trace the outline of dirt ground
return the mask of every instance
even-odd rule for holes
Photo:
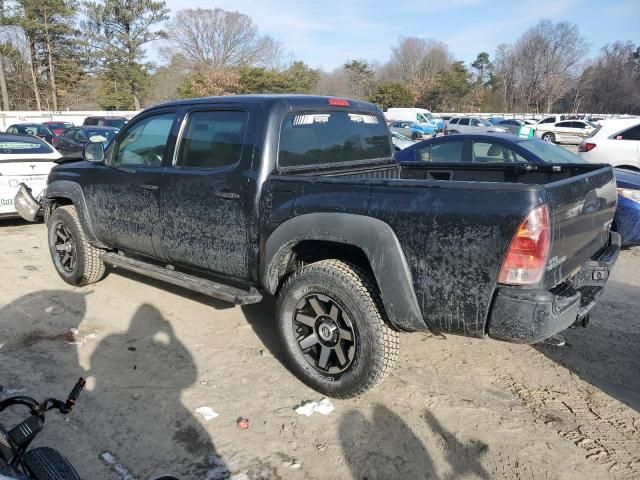
[[[86,288],[71,288],[59,279],[48,256],[44,224],[0,221],[0,382],[7,392],[27,392],[39,398],[51,395],[64,398],[79,375],[89,377],[89,387],[68,419],[52,413],[37,443],[54,446],[68,456],[86,479],[148,479],[162,473],[173,473],[184,479],[390,479],[457,478],[561,479],[640,478],[640,249],[623,251],[604,297],[593,312],[590,327],[567,330],[565,347],[527,346],[449,336],[414,334],[402,336],[400,360],[396,370],[378,389],[357,400],[334,401],[335,411],[327,415],[299,416],[292,409],[303,400],[317,400],[321,397],[294,378],[281,361],[281,351],[272,326],[273,302],[238,308],[128,273],[113,273],[100,283]],[[209,405],[219,416],[207,422],[194,409]],[[241,431],[235,423],[239,416],[250,419],[250,429]]]

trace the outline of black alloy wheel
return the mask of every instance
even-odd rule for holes
[[[306,361],[318,371],[335,375],[341,373],[349,367],[355,358],[357,345],[354,325],[343,309],[336,301],[325,295],[317,293],[312,293],[303,297],[296,306],[292,325],[297,343]]]

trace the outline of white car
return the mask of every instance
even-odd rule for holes
[[[542,124],[538,123],[535,130],[535,136],[549,142],[554,143],[579,144],[583,139],[591,134],[598,126],[582,120],[565,120],[555,123]]]
[[[1,133],[0,138],[0,218],[17,217],[17,213],[14,206],[14,198],[18,191],[20,183],[24,183],[31,189],[34,196],[39,196],[46,186],[47,178],[51,169],[57,164],[53,162],[62,156],[50,145],[39,138],[28,135]]]
[[[470,134],[477,133],[505,133],[509,132],[508,128],[497,125],[494,125],[486,119],[478,117],[455,117],[449,120],[445,134],[462,133]]]
[[[612,119],[605,122],[588,137],[583,140],[578,149],[578,156],[591,163],[608,163],[614,166],[640,170],[640,118],[626,118],[624,119]]]

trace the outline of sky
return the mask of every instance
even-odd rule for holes
[[[435,39],[447,43],[455,59],[471,63],[479,52],[486,51],[492,56],[497,45],[511,43],[542,18],[548,18],[554,22],[569,21],[577,24],[581,33],[590,44],[589,56],[596,56],[604,45],[618,40],[640,42],[640,0],[416,0],[411,2],[398,0],[193,0],[165,0],[172,12],[185,8],[221,8],[227,10],[236,10],[249,15],[262,33],[269,35],[282,43],[285,51],[313,67],[329,71],[352,59],[358,59],[384,63],[390,58],[390,48],[402,36],[412,36]]]

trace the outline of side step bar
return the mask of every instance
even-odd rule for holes
[[[210,296],[225,301],[238,305],[242,305],[258,303],[262,301],[262,294],[252,286],[249,290],[245,290],[180,272],[179,272],[117,254],[118,253],[108,252],[102,255],[102,259],[105,263],[144,275],[159,280]]]

